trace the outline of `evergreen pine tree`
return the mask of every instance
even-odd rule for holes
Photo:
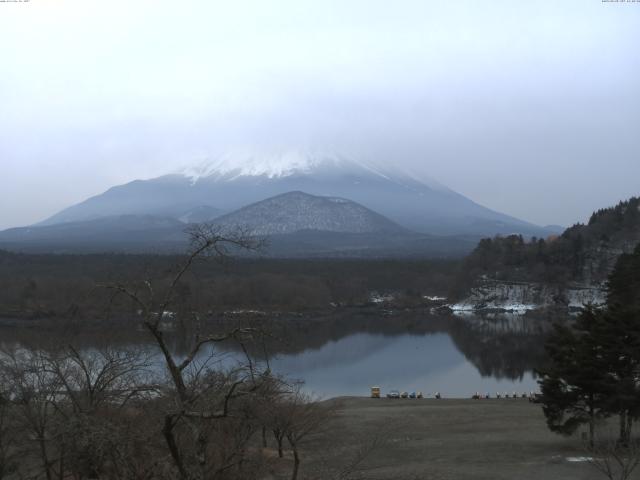
[[[609,287],[607,299],[607,307],[600,330],[597,334],[603,346],[603,357],[606,364],[605,369],[608,375],[608,410],[612,413],[618,414],[620,418],[620,444],[629,444],[632,421],[640,416],[640,244],[633,253],[620,256],[609,278]]]
[[[571,434],[582,424],[590,425],[590,439],[593,444],[594,427],[597,418],[618,414],[620,421],[619,443],[629,444],[632,421],[640,416],[640,244],[632,254],[621,255],[610,277],[606,309],[602,310],[586,307],[573,326],[556,326],[545,345],[549,360],[548,367],[540,372],[540,384],[543,397],[543,408],[549,428],[553,431],[564,434]]]
[[[599,343],[594,335],[602,321],[602,315],[593,308],[589,307],[584,310],[571,328],[563,325],[556,325],[545,346],[550,361],[547,368],[538,372],[541,377],[540,384],[543,397],[543,410],[549,427],[552,431],[567,435],[574,433],[579,426],[585,424],[589,425],[590,443],[593,444],[596,420],[609,414],[605,408],[606,399],[603,393],[607,380],[603,367]]]

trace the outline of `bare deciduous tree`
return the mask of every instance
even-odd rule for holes
[[[135,450],[135,445],[143,446],[149,443],[144,433],[150,430],[142,428],[131,429],[131,420],[141,427],[146,418],[125,410],[132,401],[149,400],[146,389],[140,387],[140,373],[148,364],[143,354],[131,351],[93,350],[81,353],[70,347],[52,352],[23,349],[4,350],[0,355],[0,382],[11,394],[3,396],[3,407],[11,419],[12,435],[11,452],[20,454],[20,474],[29,478],[65,479],[71,475],[75,478],[139,478],[123,472],[136,458],[121,452]],[[142,456],[143,462],[149,464],[148,456]]]
[[[150,351],[120,347],[81,349],[68,345],[49,349],[17,347],[0,352],[0,478],[14,469],[16,455],[20,455],[18,478],[57,480],[121,479],[125,480],[164,479],[201,480],[249,479],[264,477],[266,457],[258,446],[262,432],[262,443],[266,445],[266,428],[276,432],[281,456],[285,438],[294,458],[293,479],[298,478],[302,445],[326,420],[329,410],[304,394],[299,385],[292,387],[271,372],[268,360],[254,358],[255,344],[261,344],[266,358],[265,333],[261,325],[243,326],[236,324],[221,333],[217,330],[207,331],[198,311],[189,307],[189,293],[182,282],[203,256],[223,261],[235,250],[257,250],[264,242],[252,238],[244,231],[224,232],[210,225],[199,225],[190,230],[192,245],[188,255],[167,283],[146,280],[135,284],[102,284],[114,303],[118,298],[136,310],[142,329],[153,338],[154,348]],[[192,332],[182,353],[176,353],[169,331],[178,322],[183,326],[189,322]],[[222,362],[218,353],[222,342],[233,342],[237,354],[233,362]],[[164,375],[158,375],[158,357],[164,367]]]
[[[55,405],[62,382],[57,376],[51,374],[47,364],[47,357],[43,352],[13,349],[3,351],[1,355],[2,362],[0,366],[0,381],[11,394],[9,400],[15,406],[14,410],[16,414],[15,420],[17,427],[25,434],[27,442],[35,444],[37,448],[30,450],[38,458],[32,462],[38,461],[46,479],[51,480],[57,477],[55,466],[58,457],[59,439],[54,431],[53,424],[55,420]]]
[[[3,390],[0,384],[0,480],[6,478],[16,471],[18,464],[18,456],[15,433],[13,430],[10,418],[10,410],[9,393]]]
[[[277,443],[279,457],[283,458],[283,440],[286,439],[291,449],[294,462],[291,478],[297,480],[301,459],[301,447],[303,443],[311,433],[317,433],[322,425],[325,424],[331,413],[331,409],[326,405],[322,405],[303,392],[300,384],[297,384],[286,394],[276,399],[272,406],[269,424]]]
[[[589,465],[591,465],[606,478],[610,480],[629,480],[640,463],[640,446],[635,442],[631,442],[627,445],[623,445],[615,441],[606,441],[594,444],[592,447],[587,448]]]
[[[237,426],[233,433],[243,432],[239,439],[243,440],[231,455],[218,455],[221,450],[212,451],[215,435],[224,431],[224,420],[241,417],[232,412],[232,403],[247,396],[255,394],[261,390],[266,376],[256,371],[255,365],[247,354],[247,363],[224,373],[210,368],[207,362],[199,363],[197,359],[207,346],[227,341],[235,341],[247,352],[244,344],[254,338],[255,330],[250,328],[236,328],[229,332],[215,335],[197,333],[186,355],[179,359],[171,350],[162,327],[164,321],[174,315],[170,309],[176,298],[176,293],[183,278],[199,258],[211,256],[222,262],[233,250],[258,250],[264,245],[263,241],[251,237],[245,230],[226,231],[211,225],[201,224],[190,228],[191,248],[187,258],[178,268],[165,293],[158,298],[150,281],[144,283],[146,290],[144,294],[124,285],[106,285],[117,294],[125,295],[137,306],[142,316],[142,325],[152,336],[163,357],[170,381],[166,394],[171,397],[163,422],[162,433],[179,476],[184,479],[213,478],[243,463],[244,445],[253,433],[247,421]],[[197,319],[199,314],[190,312]],[[221,421],[219,425],[210,422]]]

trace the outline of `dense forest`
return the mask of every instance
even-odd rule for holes
[[[592,214],[587,224],[577,224],[569,228],[561,236],[551,236],[545,239],[534,237],[527,241],[520,235],[482,239],[476,248],[465,260],[456,286],[458,291],[469,286],[469,282],[484,276],[499,280],[514,281],[540,282],[562,286],[572,282],[587,283],[597,283],[606,280],[619,254],[631,252],[640,239],[640,198],[634,197],[613,207],[598,210]]]
[[[221,263],[205,258],[198,260],[181,285],[178,293],[183,302],[201,309],[218,311],[241,308],[292,311],[327,309],[337,305],[361,305],[369,302],[372,293],[393,293],[398,303],[413,304],[421,301],[423,295],[444,295],[454,282],[458,262],[451,260],[417,260],[283,259],[235,259]],[[143,289],[143,281],[150,280],[161,286],[168,283],[182,257],[158,255],[99,254],[81,255],[22,254],[0,251],[0,317],[59,317],[78,316],[88,320],[101,317],[108,308],[128,312],[131,306],[111,303],[108,292],[99,285],[121,283],[136,283]]]

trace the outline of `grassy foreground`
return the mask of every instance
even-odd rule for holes
[[[344,397],[328,401],[336,404],[337,416],[326,427],[322,434],[309,439],[301,468],[302,477],[312,476],[316,478],[324,464],[346,462],[355,455],[362,444],[377,435],[384,440],[383,445],[369,455],[364,463],[366,467],[374,467],[364,474],[363,478],[383,479],[493,479],[603,479],[589,462],[571,461],[567,459],[586,455],[578,438],[564,438],[548,431],[540,405],[532,404],[525,399],[506,399],[472,400],[449,399],[399,400]]]

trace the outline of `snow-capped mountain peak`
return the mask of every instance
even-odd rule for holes
[[[317,151],[297,149],[260,151],[246,148],[228,151],[214,159],[206,158],[195,164],[182,169],[176,172],[190,179],[193,184],[204,178],[213,178],[231,181],[239,177],[263,177],[274,179],[298,175],[306,175],[323,170],[336,170],[341,171],[358,169],[367,171],[384,178],[389,178],[374,166],[351,159],[331,151]]]

